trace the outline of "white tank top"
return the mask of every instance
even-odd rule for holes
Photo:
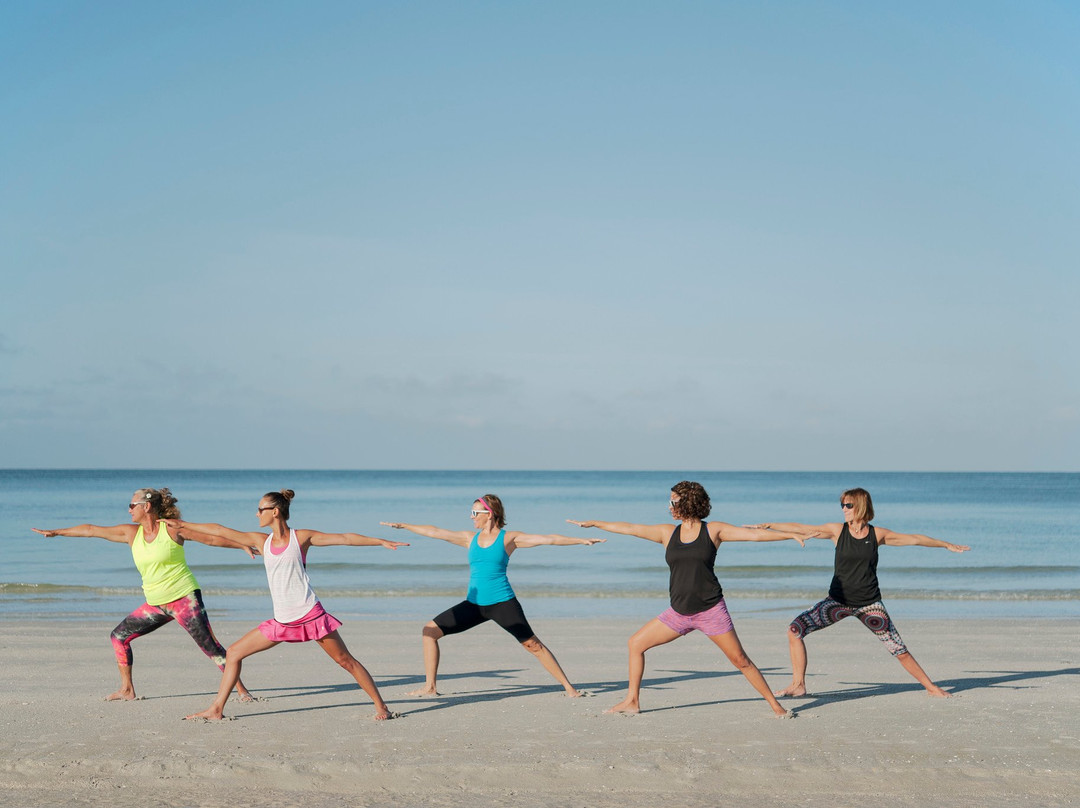
[[[272,533],[264,543],[262,554],[273,604],[274,618],[281,623],[292,623],[303,617],[315,607],[318,601],[310,583],[295,530],[290,528],[288,545],[281,554],[274,554],[271,548],[272,542]]]

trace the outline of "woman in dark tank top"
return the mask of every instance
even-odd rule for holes
[[[830,539],[835,544],[834,573],[828,597],[795,617],[787,630],[793,673],[792,684],[774,695],[796,697],[806,695],[805,676],[807,657],[804,640],[806,634],[827,627],[848,616],[855,616],[880,639],[906,670],[933,696],[948,697],[948,693],[933,683],[905,646],[882,602],[877,575],[878,550],[881,545],[937,547],[960,553],[969,550],[968,546],[954,544],[919,534],[902,534],[870,524],[874,514],[871,496],[864,488],[854,488],[844,492],[840,499],[845,521],[816,526],[793,523],[766,523],[755,526],[784,531],[801,531],[810,537]]]
[[[583,528],[595,527],[609,532],[635,536],[662,544],[670,570],[669,589],[671,607],[638,630],[629,640],[629,685],[627,698],[606,712],[611,713],[636,713],[640,711],[639,696],[644,670],[644,655],[649,649],[672,641],[696,629],[704,632],[768,703],[778,717],[792,716],[777,701],[759,670],[746,654],[733,627],[714,568],[717,550],[721,542],[796,540],[807,538],[798,531],[772,531],[767,529],[738,527],[724,522],[705,522],[711,510],[708,494],[699,483],[684,481],[671,488],[669,511],[679,524],[642,525],[622,522],[566,520]]]

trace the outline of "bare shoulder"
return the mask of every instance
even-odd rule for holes
[[[723,541],[725,534],[736,528],[732,524],[720,521],[711,521],[706,524],[709,537],[715,544]]]
[[[298,544],[304,547],[312,544],[314,539],[325,536],[329,537],[336,534],[327,534],[311,529],[291,529],[296,536]]]
[[[879,545],[885,543],[887,539],[896,535],[895,532],[885,527],[876,525],[869,525],[875,531],[876,540]]]
[[[673,524],[660,524],[653,527],[659,536],[659,540],[662,545],[666,547],[674,535],[675,531],[679,528],[679,525]]]

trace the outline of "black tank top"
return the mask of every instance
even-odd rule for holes
[[[713,569],[717,550],[709,536],[706,524],[702,523],[697,539],[685,544],[680,540],[681,525],[677,526],[666,547],[665,558],[670,569],[669,590],[671,607],[680,614],[691,615],[704,611],[716,605],[723,596],[722,589]]]
[[[855,539],[850,535],[849,526],[845,524],[836,545],[834,565],[834,575],[829,592],[830,597],[846,606],[859,607],[868,605],[881,599],[877,576],[878,544],[874,527],[868,525],[868,535],[862,539]]]

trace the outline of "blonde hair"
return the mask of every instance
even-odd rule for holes
[[[145,488],[137,490],[134,495],[138,500],[147,503],[150,511],[158,519],[180,519],[180,509],[175,505],[178,501],[168,488],[164,487],[160,489]]]
[[[869,523],[874,517],[874,510],[871,497],[868,491],[862,488],[855,488],[844,491],[840,498],[841,504],[846,499],[852,500],[855,506],[853,510],[857,521]]]

